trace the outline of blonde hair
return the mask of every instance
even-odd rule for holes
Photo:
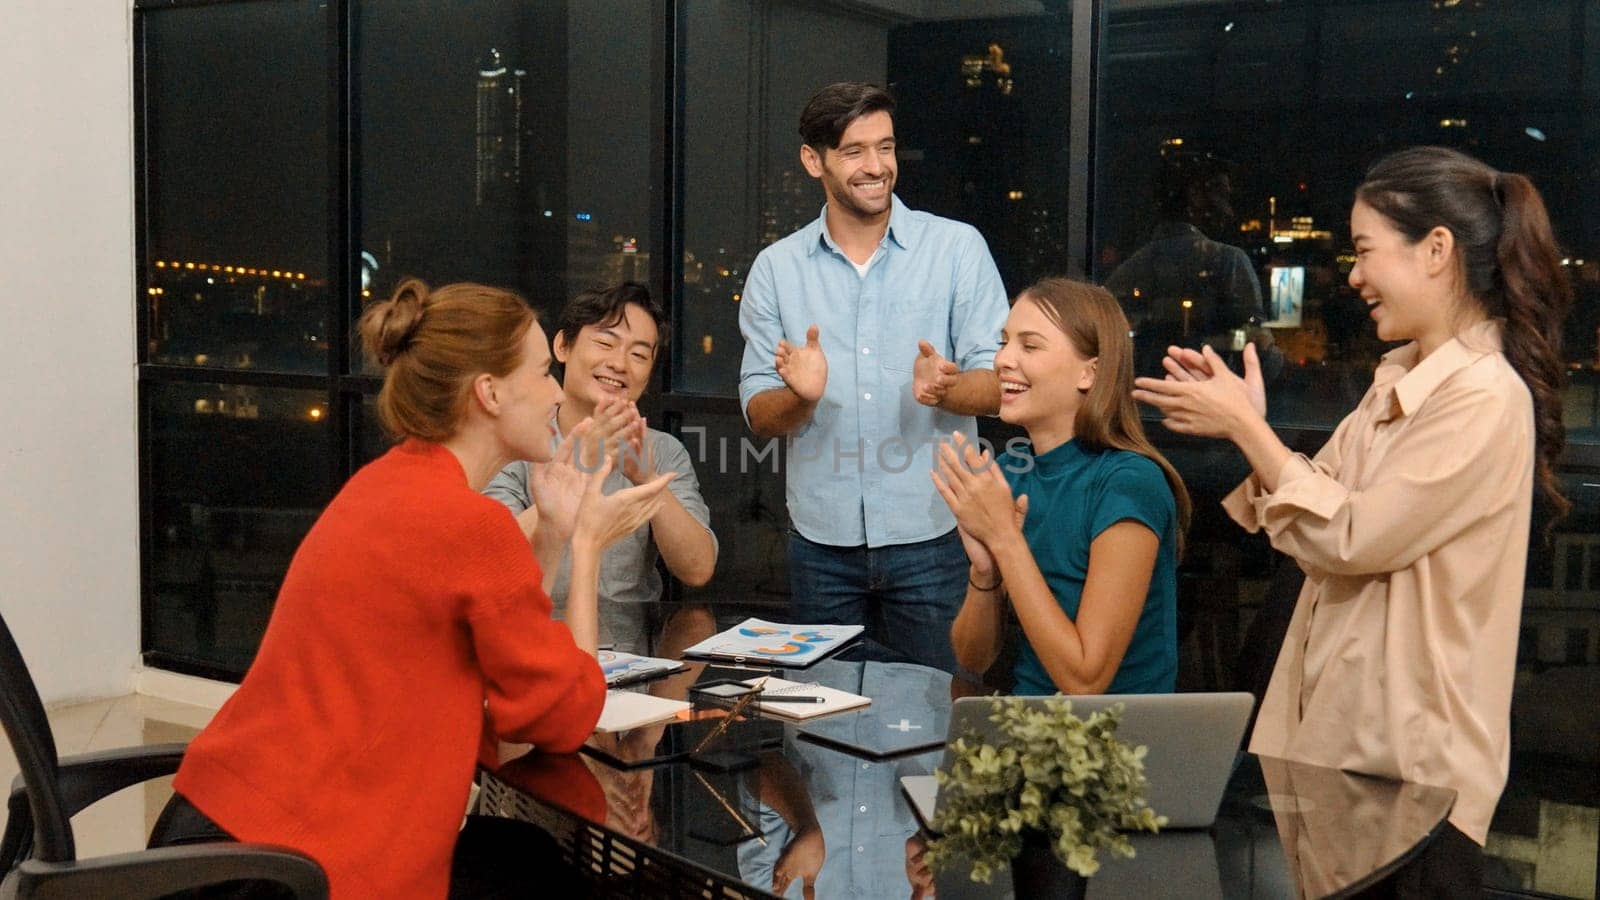
[[[1019,294],[1016,302],[1031,302],[1068,337],[1077,353],[1085,359],[1097,359],[1095,379],[1074,417],[1074,439],[1092,449],[1120,449],[1143,455],[1161,468],[1176,504],[1178,550],[1181,555],[1192,512],[1191,501],[1182,479],[1168,460],[1154,447],[1145,435],[1136,402],[1132,399],[1133,381],[1133,350],[1129,323],[1115,298],[1104,288],[1058,276],[1037,282]]]
[[[386,369],[384,383],[376,403],[383,428],[395,438],[413,437],[440,443],[455,434],[470,394],[472,380],[480,374],[507,376],[521,361],[523,339],[537,318],[530,306],[515,292],[468,282],[449,284],[434,290],[418,278],[403,279],[389,299],[370,304],[359,318],[358,329],[367,358]]]

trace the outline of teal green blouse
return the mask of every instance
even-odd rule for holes
[[[1175,500],[1159,465],[1137,453],[1117,449],[1091,450],[1072,440],[1039,457],[1026,442],[1014,442],[998,460],[1015,496],[1029,495],[1029,509],[1023,528],[1024,537],[1054,597],[1070,619],[1076,619],[1089,564],[1090,543],[1105,530],[1119,521],[1137,521],[1159,536],[1159,547],[1151,580],[1131,642],[1106,693],[1165,693],[1174,691],[1177,666],[1176,585],[1177,529]],[[1021,695],[1054,694],[1057,690],[1025,635],[1015,667],[1015,694]]]

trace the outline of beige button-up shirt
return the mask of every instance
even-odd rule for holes
[[[1372,387],[1313,460],[1293,455],[1279,473],[1277,490],[1266,494],[1254,475],[1224,500],[1226,511],[1249,531],[1266,530],[1274,547],[1296,559],[1307,575],[1249,745],[1253,752],[1455,789],[1459,794],[1449,822],[1482,845],[1509,768],[1509,717],[1530,524],[1534,462],[1534,423],[1530,392],[1500,351],[1500,325],[1490,320],[1469,329],[1421,361],[1414,343],[1385,355]]]

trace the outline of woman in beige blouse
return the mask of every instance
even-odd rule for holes
[[[1560,407],[1560,330],[1571,295],[1542,199],[1530,181],[1446,148],[1404,150],[1375,164],[1357,191],[1350,224],[1357,261],[1349,275],[1384,341],[1409,341],[1381,359],[1371,389],[1313,460],[1289,451],[1265,421],[1265,392],[1253,347],[1246,347],[1243,379],[1231,373],[1212,350],[1169,349],[1166,379],[1139,378],[1135,397],[1160,409],[1173,431],[1231,439],[1252,465],[1253,475],[1223,501],[1230,515],[1249,531],[1266,530],[1274,547],[1296,559],[1307,576],[1251,739],[1253,752],[1456,789],[1458,796],[1447,827],[1422,855],[1387,879],[1382,896],[1464,896],[1482,889],[1482,845],[1508,770],[1510,706],[1530,521],[1535,493],[1555,518],[1568,509],[1552,469],[1564,441]]]

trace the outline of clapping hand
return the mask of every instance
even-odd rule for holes
[[[580,464],[585,471],[592,472],[598,468],[602,456],[615,460],[624,455],[622,451],[623,446],[629,443],[635,431],[641,427],[643,421],[634,403],[620,396],[609,396],[602,399],[596,406],[591,418],[593,425],[580,445]]]
[[[912,888],[911,900],[931,900],[934,896],[934,878],[926,857],[927,841],[920,832],[908,838],[905,843],[905,862],[907,879]]]
[[[987,580],[991,579],[995,574],[996,566],[993,556],[986,545],[972,536],[958,522],[957,531],[974,574]],[[1028,495],[1021,495],[1016,498],[1013,505],[1016,526],[1019,532],[1025,520],[1028,507]]]
[[[640,527],[660,510],[666,485],[677,475],[674,471],[658,476],[642,484],[620,490],[608,495],[602,492],[602,486],[613,467],[613,459],[607,456],[596,472],[589,476],[576,516],[573,540],[586,542],[601,550]]]
[[[657,475],[652,448],[646,439],[648,426],[646,421],[642,416],[636,418],[621,436],[618,452],[621,470],[631,484],[640,485],[653,479]]]
[[[928,406],[937,406],[943,402],[950,388],[956,383],[960,370],[956,364],[942,357],[928,341],[923,340],[919,342],[919,352],[913,364],[913,396],[918,402]]]
[[[825,843],[820,828],[812,826],[799,829],[781,852],[774,866],[772,892],[781,896],[786,894],[793,881],[798,877],[802,883],[802,895],[805,900],[813,900],[815,893],[815,882],[826,856]]]
[[[775,370],[790,389],[803,400],[809,403],[817,403],[822,396],[827,382],[828,366],[826,357],[819,343],[819,327],[813,324],[808,329],[805,343],[798,347],[781,338],[775,356]]]
[[[975,541],[984,548],[983,559],[973,558],[974,566],[986,561],[991,571],[994,564],[988,550],[999,540],[1020,532],[1027,508],[1026,496],[1013,500],[1009,486],[994,459],[988,452],[980,452],[969,443],[963,434],[955,432],[950,441],[942,442],[938,448],[938,466],[932,477],[936,487],[954,515],[971,559],[973,550],[969,541]]]
[[[1134,399],[1151,405],[1163,412],[1165,426],[1175,432],[1200,436],[1229,438],[1239,434],[1250,421],[1265,418],[1266,396],[1257,350],[1252,342],[1243,350],[1244,376],[1235,375],[1216,352],[1206,345],[1199,351],[1171,346],[1163,363],[1168,375],[1161,379],[1145,377],[1135,379]]]
[[[548,461],[531,464],[529,472],[530,490],[538,512],[538,522],[535,528],[536,535],[564,543],[570,539],[576,526],[578,512],[591,475],[576,464],[575,456],[578,445],[586,440],[593,425],[592,420],[585,419],[565,435]]]

